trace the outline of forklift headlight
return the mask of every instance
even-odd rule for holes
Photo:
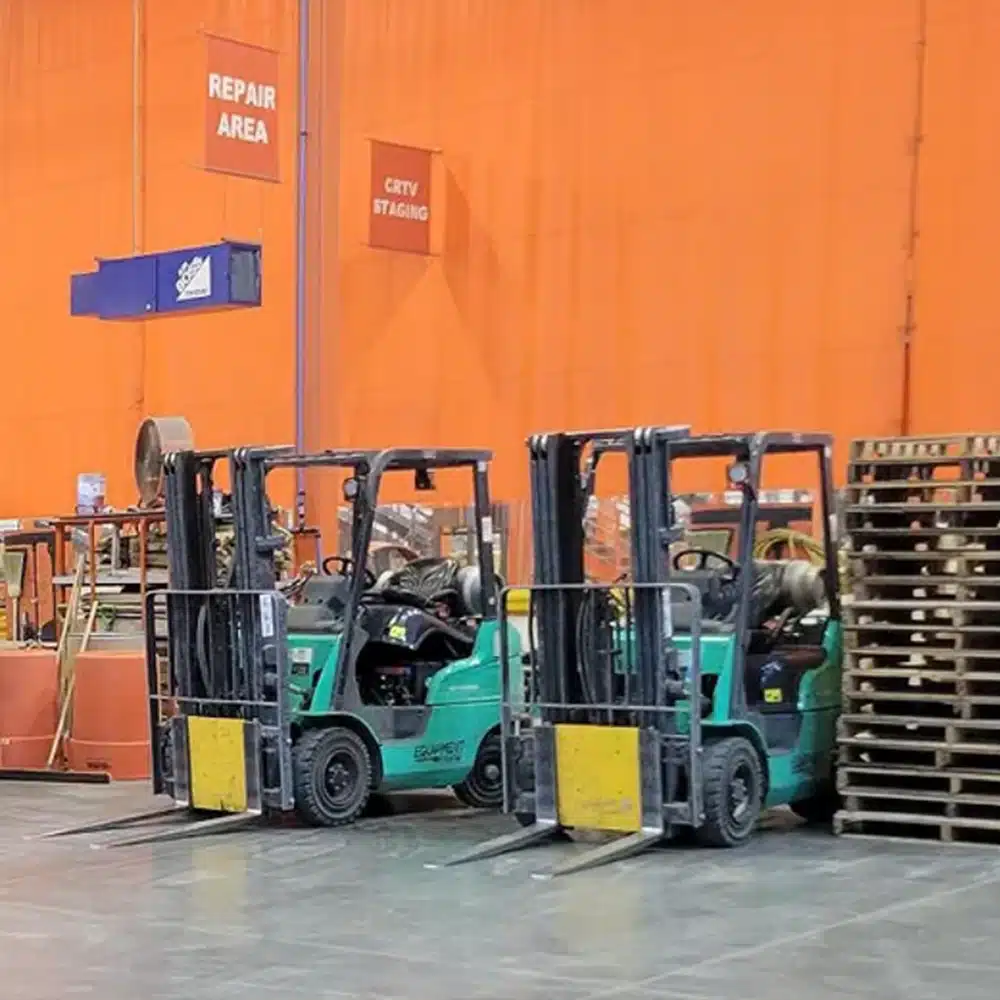
[[[740,487],[746,484],[749,480],[749,467],[747,463],[738,461],[733,463],[728,470],[728,477],[730,484],[736,487]]]

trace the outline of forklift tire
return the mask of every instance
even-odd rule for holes
[[[835,814],[840,807],[840,798],[834,786],[827,786],[809,798],[789,803],[790,811],[810,825],[825,825],[831,823]]]
[[[750,840],[762,811],[764,778],[761,762],[754,746],[743,737],[729,737],[705,746],[703,773],[703,796],[705,820],[697,832],[698,842],[704,846],[731,848],[741,846]]]
[[[302,818],[313,826],[333,827],[351,824],[362,814],[370,797],[372,778],[372,765],[369,751],[363,739],[353,730],[342,727],[307,730],[294,747],[293,768],[296,808]]]
[[[499,733],[491,732],[484,738],[479,747],[472,768],[463,782],[452,786],[454,794],[463,804],[472,808],[496,810],[503,806],[503,773],[502,746]]]

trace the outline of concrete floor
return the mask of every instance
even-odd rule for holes
[[[388,1000],[770,1000],[774,997],[997,1000],[1000,966],[1000,853],[972,848],[891,844],[804,832],[780,814],[750,848],[733,853],[667,848],[611,868],[543,882],[529,877],[547,859],[580,845],[546,848],[465,868],[429,870],[424,865],[508,827],[505,818],[456,813],[451,799],[423,798],[418,804],[439,810],[367,821],[346,832],[283,829],[227,834],[209,839],[102,851],[89,846],[96,838],[29,842],[26,835],[148,804],[143,792],[127,787],[24,785],[2,782],[0,794],[0,995],[6,1000],[39,1000],[94,995],[103,1000],[357,998]]]

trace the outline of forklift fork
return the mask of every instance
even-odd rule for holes
[[[87,823],[46,832],[25,838],[31,840],[52,839],[88,833],[94,833],[145,828],[147,832],[140,832],[107,842],[90,844],[95,849],[105,849],[151,843],[174,841],[246,825],[262,816],[259,810],[239,813],[225,813],[192,820],[192,812],[185,805],[172,805],[112,819]]]

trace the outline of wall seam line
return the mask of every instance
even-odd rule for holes
[[[905,242],[904,281],[905,302],[902,328],[902,368],[900,412],[900,433],[907,436],[912,430],[912,389],[913,345],[917,329],[916,294],[920,234],[919,225],[921,190],[921,166],[925,118],[927,39],[927,0],[916,0],[917,23],[915,90],[913,129],[911,139],[911,164],[908,199],[907,233]]]

